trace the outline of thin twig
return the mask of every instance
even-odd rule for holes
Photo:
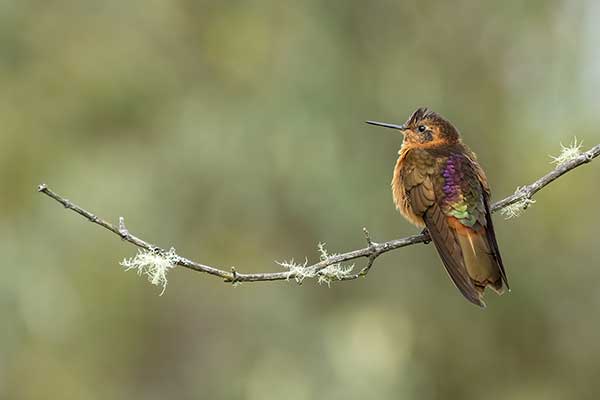
[[[427,232],[403,238],[380,243],[373,242],[367,230],[363,229],[368,247],[348,252],[329,256],[325,259],[311,265],[304,266],[303,269],[314,272],[317,276],[327,267],[360,258],[367,258],[367,265],[359,272],[355,274],[350,273],[337,277],[332,280],[354,280],[366,275],[372,266],[376,258],[383,254],[396,249],[420,243],[426,243],[429,239]],[[590,162],[600,154],[600,143],[589,150],[570,160],[560,165],[531,184],[520,188],[513,194],[495,203],[490,207],[493,213],[503,208],[533,197],[537,192],[563,175],[579,166]],[[134,235],[126,228],[124,219],[120,216],[118,227],[112,224],[55,193],[45,184],[40,184],[37,190],[57,201],[65,207],[79,214],[91,222],[101,226],[119,236],[123,240],[143,249],[159,254],[167,254],[166,250],[150,243]],[[227,282],[237,283],[248,282],[286,280],[300,278],[300,283],[303,278],[299,273],[292,270],[279,272],[257,273],[239,273],[233,268],[229,271],[195,262],[182,256],[177,256],[177,265],[222,278]]]

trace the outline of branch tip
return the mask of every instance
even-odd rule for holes
[[[370,236],[370,234],[366,227],[363,227],[363,232],[369,248],[371,248],[375,247],[375,245]]]
[[[118,229],[124,241],[125,238],[129,236],[129,232],[127,228],[126,227],[124,217],[120,216],[119,218],[119,222]]]

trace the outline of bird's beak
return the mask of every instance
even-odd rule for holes
[[[374,121],[367,121],[365,122],[372,125],[379,126],[394,129],[399,130],[403,133],[408,128],[404,125],[398,125],[380,122]]]

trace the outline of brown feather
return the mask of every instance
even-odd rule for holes
[[[394,173],[392,184],[396,206],[408,220],[419,226],[426,226],[442,260],[445,268],[454,284],[469,301],[480,306],[485,306],[482,297],[485,287],[489,286],[500,295],[503,291],[503,284],[507,282],[494,233],[489,212],[489,190],[485,174],[476,161],[475,155],[460,143],[446,148],[427,149],[410,147],[401,149]],[[481,204],[475,204],[473,210],[480,215],[471,229],[456,218],[445,215],[438,202],[439,196],[443,196],[443,192],[438,193],[444,181],[443,177],[437,175],[439,169],[435,162],[445,162],[447,154],[461,152],[470,161],[464,171],[466,177],[475,183],[466,187],[465,194],[475,198],[481,196]]]
[[[407,220],[420,227],[426,226],[450,278],[465,297],[474,304],[484,306],[482,299],[484,289],[489,286],[498,293],[502,293],[504,284],[508,287],[506,275],[496,240],[489,207],[490,189],[484,171],[478,163],[475,154],[461,141],[459,132],[452,124],[441,116],[424,108],[418,108],[400,129],[405,137],[394,170],[392,182],[393,197],[396,207]]]
[[[493,287],[498,291],[502,290],[502,281],[510,292],[510,287],[508,281],[506,273],[500,253],[498,246],[492,221],[491,217],[491,213],[489,207],[489,194],[484,191],[483,200],[485,208],[486,218],[486,233],[488,242],[490,246],[490,250],[493,257],[499,270],[500,275],[502,280]]]
[[[445,268],[448,274],[455,285],[467,300],[479,306],[484,307],[485,305],[481,299],[481,292],[477,290],[471,279],[466,268],[462,263],[462,250],[457,242],[456,237],[449,226],[438,205],[435,204],[425,213],[424,220],[434,244],[441,258]]]

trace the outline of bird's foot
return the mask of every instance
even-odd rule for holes
[[[431,239],[427,228],[425,228],[421,231],[421,235],[425,235],[427,236],[427,240],[426,238],[423,243],[425,244],[429,244],[431,241]]]

